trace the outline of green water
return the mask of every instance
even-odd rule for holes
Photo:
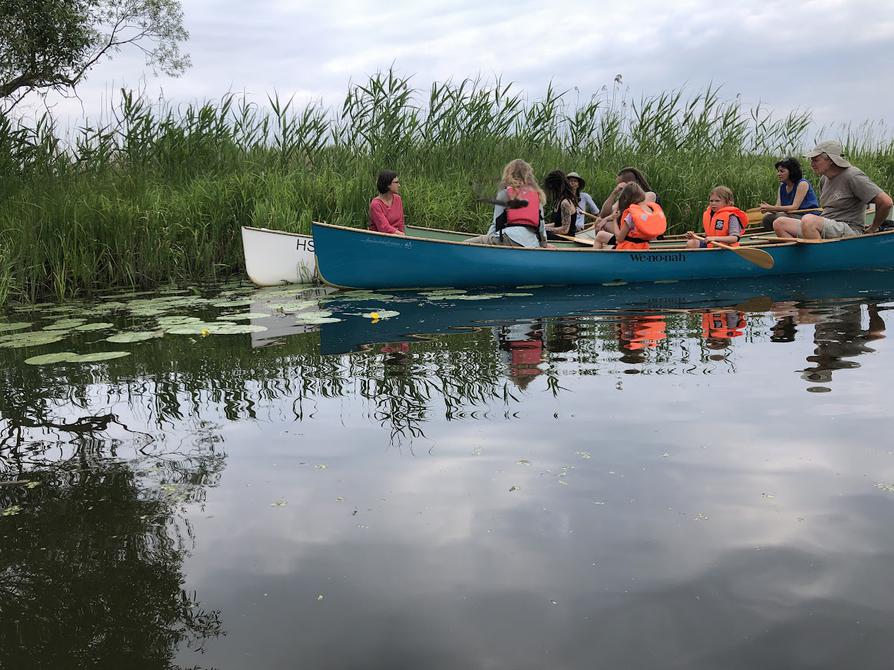
[[[95,303],[11,310],[0,324],[0,668],[480,668],[888,668],[892,657],[894,472],[889,394],[894,352],[885,334],[894,295],[894,275],[872,273],[721,286],[698,284],[383,294],[342,293],[302,288],[260,291],[241,285],[108,297]],[[255,328],[219,327],[221,315]],[[148,333],[140,342],[120,334]]]

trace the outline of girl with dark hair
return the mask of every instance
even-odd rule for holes
[[[622,189],[629,183],[635,183],[642,189],[649,201],[656,202],[660,205],[660,199],[652,189],[642,172],[633,167],[627,166],[620,169],[616,177],[616,185],[603,204],[599,214],[602,217],[608,217],[612,212],[613,207]]]
[[[390,234],[405,235],[404,213],[401,198],[399,194],[400,183],[397,172],[389,170],[382,170],[377,177],[377,185],[378,195],[371,200],[369,208],[369,230]]]
[[[791,157],[777,162],[775,166],[780,185],[775,206],[764,202],[760,203],[760,211],[764,214],[762,225],[765,230],[773,230],[773,221],[782,216],[789,216],[799,219],[806,213],[821,213],[818,199],[811,185],[803,176],[801,167],[797,159]],[[788,214],[794,210],[812,210],[795,214]]]
[[[613,234],[606,230],[599,231],[594,241],[594,248],[601,249],[614,243],[617,250],[642,250],[649,249],[649,242],[664,234],[667,226],[666,218],[660,206],[648,197],[645,191],[634,181],[625,185],[618,195],[614,227],[617,232]]]
[[[577,214],[578,194],[569,182],[564,172],[556,170],[549,173],[544,180],[544,190],[553,204],[553,210],[550,223],[546,225],[547,236],[553,239],[562,239],[558,236],[575,235]]]

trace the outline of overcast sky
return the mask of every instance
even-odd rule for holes
[[[627,96],[634,99],[682,87],[694,95],[713,81],[727,100],[740,95],[746,108],[762,102],[780,117],[795,109],[810,109],[819,125],[871,122],[890,136],[894,122],[894,0],[813,0],[786,3],[755,0],[718,0],[520,1],[512,3],[454,0],[449,3],[395,0],[375,3],[352,0],[305,1],[301,0],[182,0],[192,66],[181,78],[152,77],[136,52],[123,53],[96,68],[80,92],[80,101],[62,101],[56,109],[65,115],[98,117],[118,88],[143,86],[152,98],[162,93],[169,102],[218,99],[228,91],[244,92],[260,103],[272,92],[304,102],[314,100],[339,109],[351,81],[362,82],[372,73],[392,66],[424,92],[432,82],[479,76],[513,82],[531,98],[540,98],[551,80],[557,88],[585,100],[621,74]]]

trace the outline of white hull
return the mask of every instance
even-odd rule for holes
[[[289,283],[313,283],[316,278],[316,265],[313,238],[307,235],[242,226],[241,231],[246,270],[250,280],[258,286],[274,286]]]

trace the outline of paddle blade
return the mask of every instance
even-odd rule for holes
[[[736,247],[730,249],[744,259],[764,269],[772,269],[775,263],[774,258],[768,253],[759,249],[755,249]]]
[[[484,203],[501,206],[508,209],[514,209],[526,207],[528,204],[527,200],[515,198],[505,201],[492,198],[482,197],[478,197],[477,200]]]

